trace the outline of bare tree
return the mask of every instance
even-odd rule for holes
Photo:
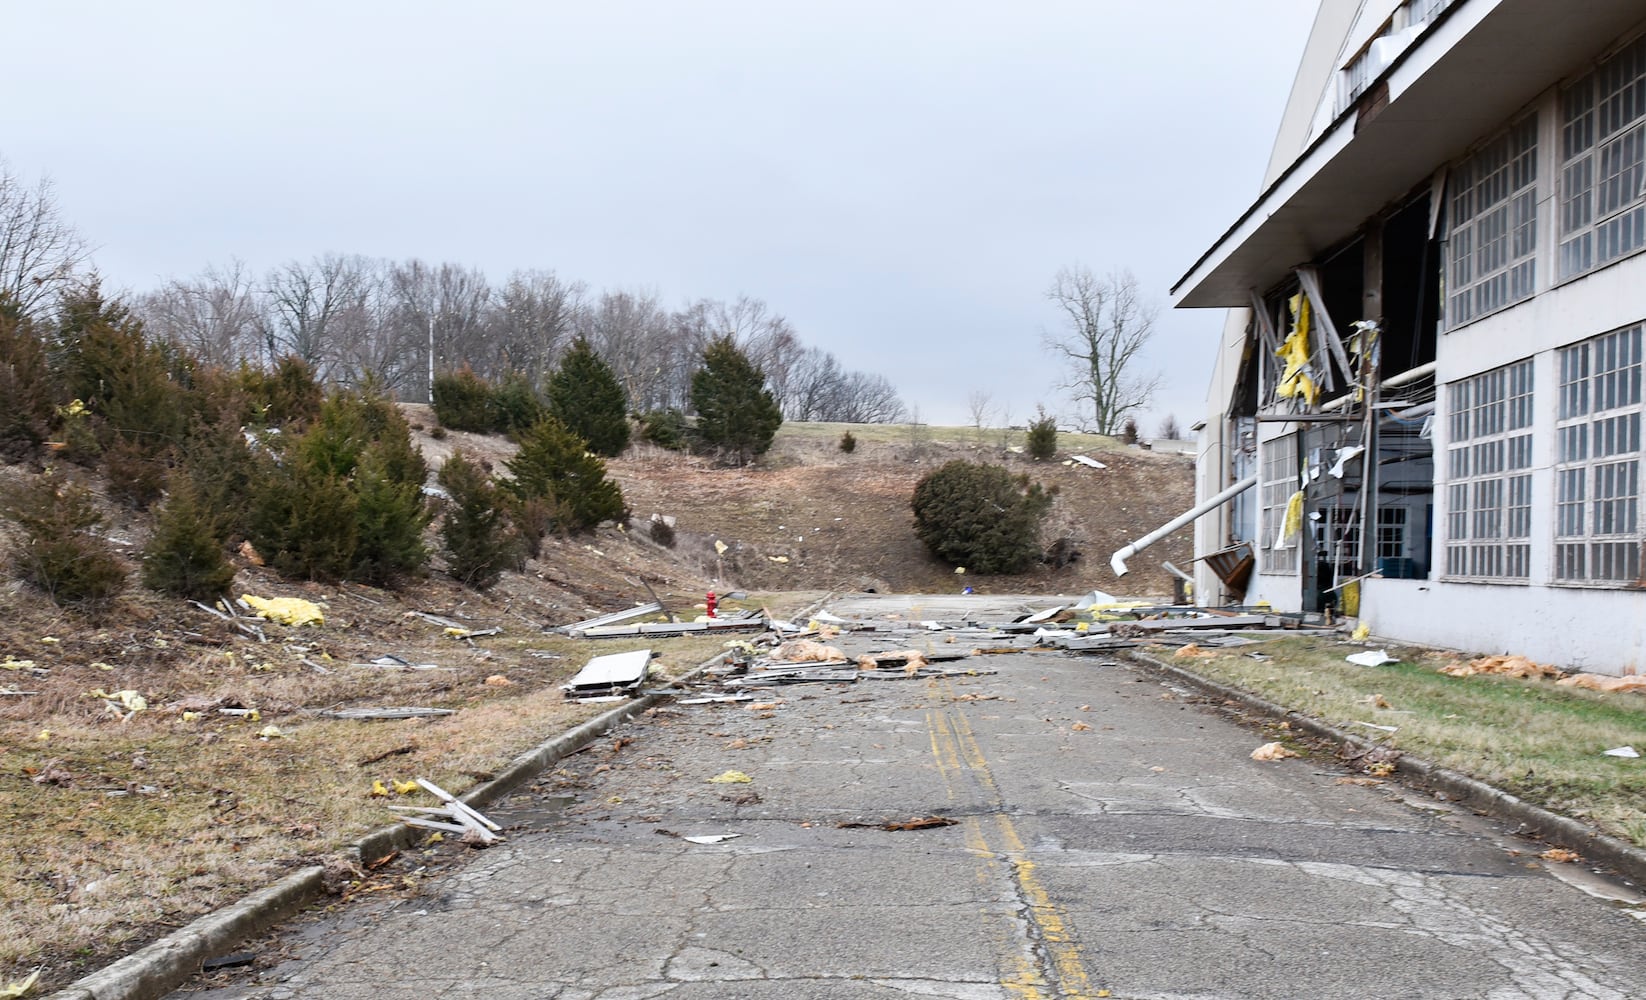
[[[824,415],[833,411],[834,403],[841,393],[846,374],[832,354],[814,347],[803,350],[791,367],[783,403],[786,419],[798,421],[818,421],[830,419]]]
[[[602,292],[596,302],[579,317],[577,332],[585,337],[613,371],[623,386],[631,407],[641,412],[683,406],[686,398],[674,378],[674,325],[669,314],[664,311],[655,292]]]
[[[262,338],[269,359],[293,355],[306,363],[322,382],[333,379],[350,335],[359,336],[366,312],[363,300],[370,295],[373,266],[365,257],[329,254],[309,262],[293,261],[276,268],[267,278],[265,293],[268,305],[263,317]]]
[[[1174,414],[1168,414],[1161,422],[1158,433],[1161,439],[1173,441],[1182,440],[1184,436],[1183,432]]]
[[[585,285],[560,279],[552,270],[519,270],[514,272],[492,298],[485,324],[500,366],[507,371],[523,374],[534,385],[541,384],[571,335],[583,305]]]
[[[971,418],[978,443],[982,443],[984,425],[987,421],[991,406],[991,395],[986,390],[974,389],[968,393],[967,400],[968,412]]]
[[[1063,315],[1063,330],[1044,336],[1045,348],[1068,365],[1065,379],[1058,384],[1091,414],[1093,431],[1111,436],[1119,430],[1128,415],[1146,405],[1160,384],[1160,375],[1141,375],[1137,370],[1141,353],[1152,336],[1157,307],[1143,301],[1135,277],[1125,269],[1100,279],[1083,265],[1061,268],[1046,294]]]
[[[772,310],[763,300],[741,296],[731,303],[710,299],[700,299],[675,314],[674,325],[678,342],[676,349],[682,364],[681,372],[687,380],[703,351],[715,337],[729,336],[747,359],[764,373],[767,387],[789,419],[806,419],[789,416],[789,397],[793,391],[794,372],[805,349],[798,336],[786,318]]]
[[[89,257],[89,249],[74,229],[61,219],[53,196],[51,181],[43,178],[31,189],[0,160],[0,296],[12,300],[27,316],[76,280]]]
[[[389,266],[384,287],[388,298],[387,321],[391,327],[386,342],[395,345],[394,370],[402,373],[409,392],[426,398],[428,372],[454,370],[467,364],[486,378],[501,375],[485,319],[491,298],[490,286],[482,272],[446,262],[436,267],[415,258]]]
[[[195,278],[169,280],[157,290],[138,297],[133,310],[151,335],[177,345],[210,364],[227,367],[258,355],[262,317],[253,279],[240,260],[231,260],[225,268],[209,267]]]
[[[893,384],[883,376],[854,371],[847,375],[838,407],[827,419],[840,422],[863,423],[893,423],[902,419],[907,411]]]

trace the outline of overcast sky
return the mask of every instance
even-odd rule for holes
[[[1057,321],[1043,292],[1062,265],[1131,270],[1162,310],[1149,364],[1168,375],[1142,426],[1147,434],[1170,412],[1186,427],[1200,416],[1222,313],[1167,309],[1167,290],[1254,197],[1317,2],[1313,0],[1223,0],[948,2],[610,0],[438,3],[53,0],[0,6],[8,46],[0,67],[0,154],[25,181],[51,177],[62,213],[88,240],[110,288],[140,291],[239,257],[254,271],[329,252],[466,264],[499,279],[515,268],[546,268],[598,290],[656,291],[670,309],[697,298],[760,297],[848,367],[887,375],[926,422],[968,424],[968,394],[982,390],[1021,424],[1039,403],[1074,423],[1040,339]]]

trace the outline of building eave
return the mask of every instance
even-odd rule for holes
[[[1344,112],[1258,198],[1171,289],[1175,308],[1247,306],[1252,289],[1264,290],[1281,281],[1292,267],[1308,262],[1353,234],[1364,221],[1423,183],[1440,165],[1458,157],[1559,80],[1575,75],[1642,21],[1640,0],[1588,0],[1581,4],[1552,4],[1544,0],[1457,0],[1381,73],[1358,104]]]

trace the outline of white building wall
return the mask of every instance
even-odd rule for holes
[[[1511,653],[1567,668],[1612,674],[1636,673],[1646,668],[1646,621],[1639,592],[1610,590],[1442,583],[1420,580],[1371,579],[1363,582],[1361,614],[1376,635],[1400,642],[1451,648],[1479,654]]]
[[[1453,583],[1443,579],[1447,495],[1443,472],[1447,445],[1444,388],[1434,442],[1439,470],[1435,495],[1435,565],[1426,581],[1368,579],[1363,585],[1361,611],[1377,634],[1401,641],[1490,653],[1510,651],[1564,667],[1616,674],[1646,668],[1646,611],[1640,591],[1555,584],[1553,551],[1558,373],[1556,349],[1646,320],[1640,289],[1646,288],[1646,255],[1636,255],[1548,290],[1531,300],[1441,336],[1437,357],[1437,381],[1444,385],[1529,358],[1534,364],[1532,506],[1535,526],[1530,541],[1530,581],[1524,584]]]

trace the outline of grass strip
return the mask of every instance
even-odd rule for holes
[[[1399,662],[1368,668],[1346,662],[1345,657],[1366,647],[1321,636],[1274,639],[1258,645],[1207,650],[1171,661],[1209,679],[1253,693],[1269,701],[1473,777],[1559,814],[1588,822],[1601,831],[1646,848],[1646,758],[1607,757],[1605,750],[1629,744],[1646,754],[1646,695],[1607,694],[1557,685],[1554,681],[1487,675],[1457,678],[1439,672],[1455,655],[1417,648],[1385,647]]]

